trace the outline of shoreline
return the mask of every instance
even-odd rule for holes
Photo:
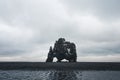
[[[105,70],[116,71],[120,71],[120,62],[78,62],[72,63],[64,62],[60,63],[54,62],[53,63],[47,62],[48,63],[44,62],[0,62],[0,70]]]

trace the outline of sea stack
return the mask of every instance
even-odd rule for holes
[[[60,62],[64,59],[68,60],[70,62],[77,62],[77,56],[76,49],[76,45],[72,42],[66,41],[65,38],[59,38],[55,43],[53,49],[51,45],[48,53],[48,56],[46,62],[53,62],[53,60],[56,56],[57,59],[57,62]]]

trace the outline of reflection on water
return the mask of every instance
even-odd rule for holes
[[[73,71],[75,70],[71,71],[64,71],[60,70],[62,71],[57,70],[53,70],[39,71],[25,71],[15,70],[11,70],[7,71],[6,69],[6,71],[2,70],[0,70],[0,80],[120,80],[120,71]]]
[[[77,80],[77,77],[75,72],[73,71],[53,71],[55,72],[51,72],[48,77],[49,77],[49,80]]]

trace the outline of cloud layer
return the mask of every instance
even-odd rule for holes
[[[77,46],[78,61],[105,61],[120,61],[119,59],[120,51],[120,36],[119,38],[120,30],[120,10],[119,12],[120,4],[119,6],[120,1],[118,0],[74,0],[76,1],[70,0],[51,0],[53,1],[45,0],[21,0],[17,1],[13,0],[0,0],[0,60],[3,61],[45,61],[49,47],[50,46],[54,44],[55,40],[56,40],[60,37],[65,37],[67,41],[68,40],[74,42]]]

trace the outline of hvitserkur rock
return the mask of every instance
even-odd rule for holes
[[[64,59],[68,60],[70,62],[77,62],[77,56],[76,51],[76,47],[74,43],[67,41],[63,38],[59,38],[58,41],[56,41],[53,48],[51,46],[48,53],[48,56],[46,62],[53,62],[53,60],[56,56],[57,59],[57,62],[60,62]]]

